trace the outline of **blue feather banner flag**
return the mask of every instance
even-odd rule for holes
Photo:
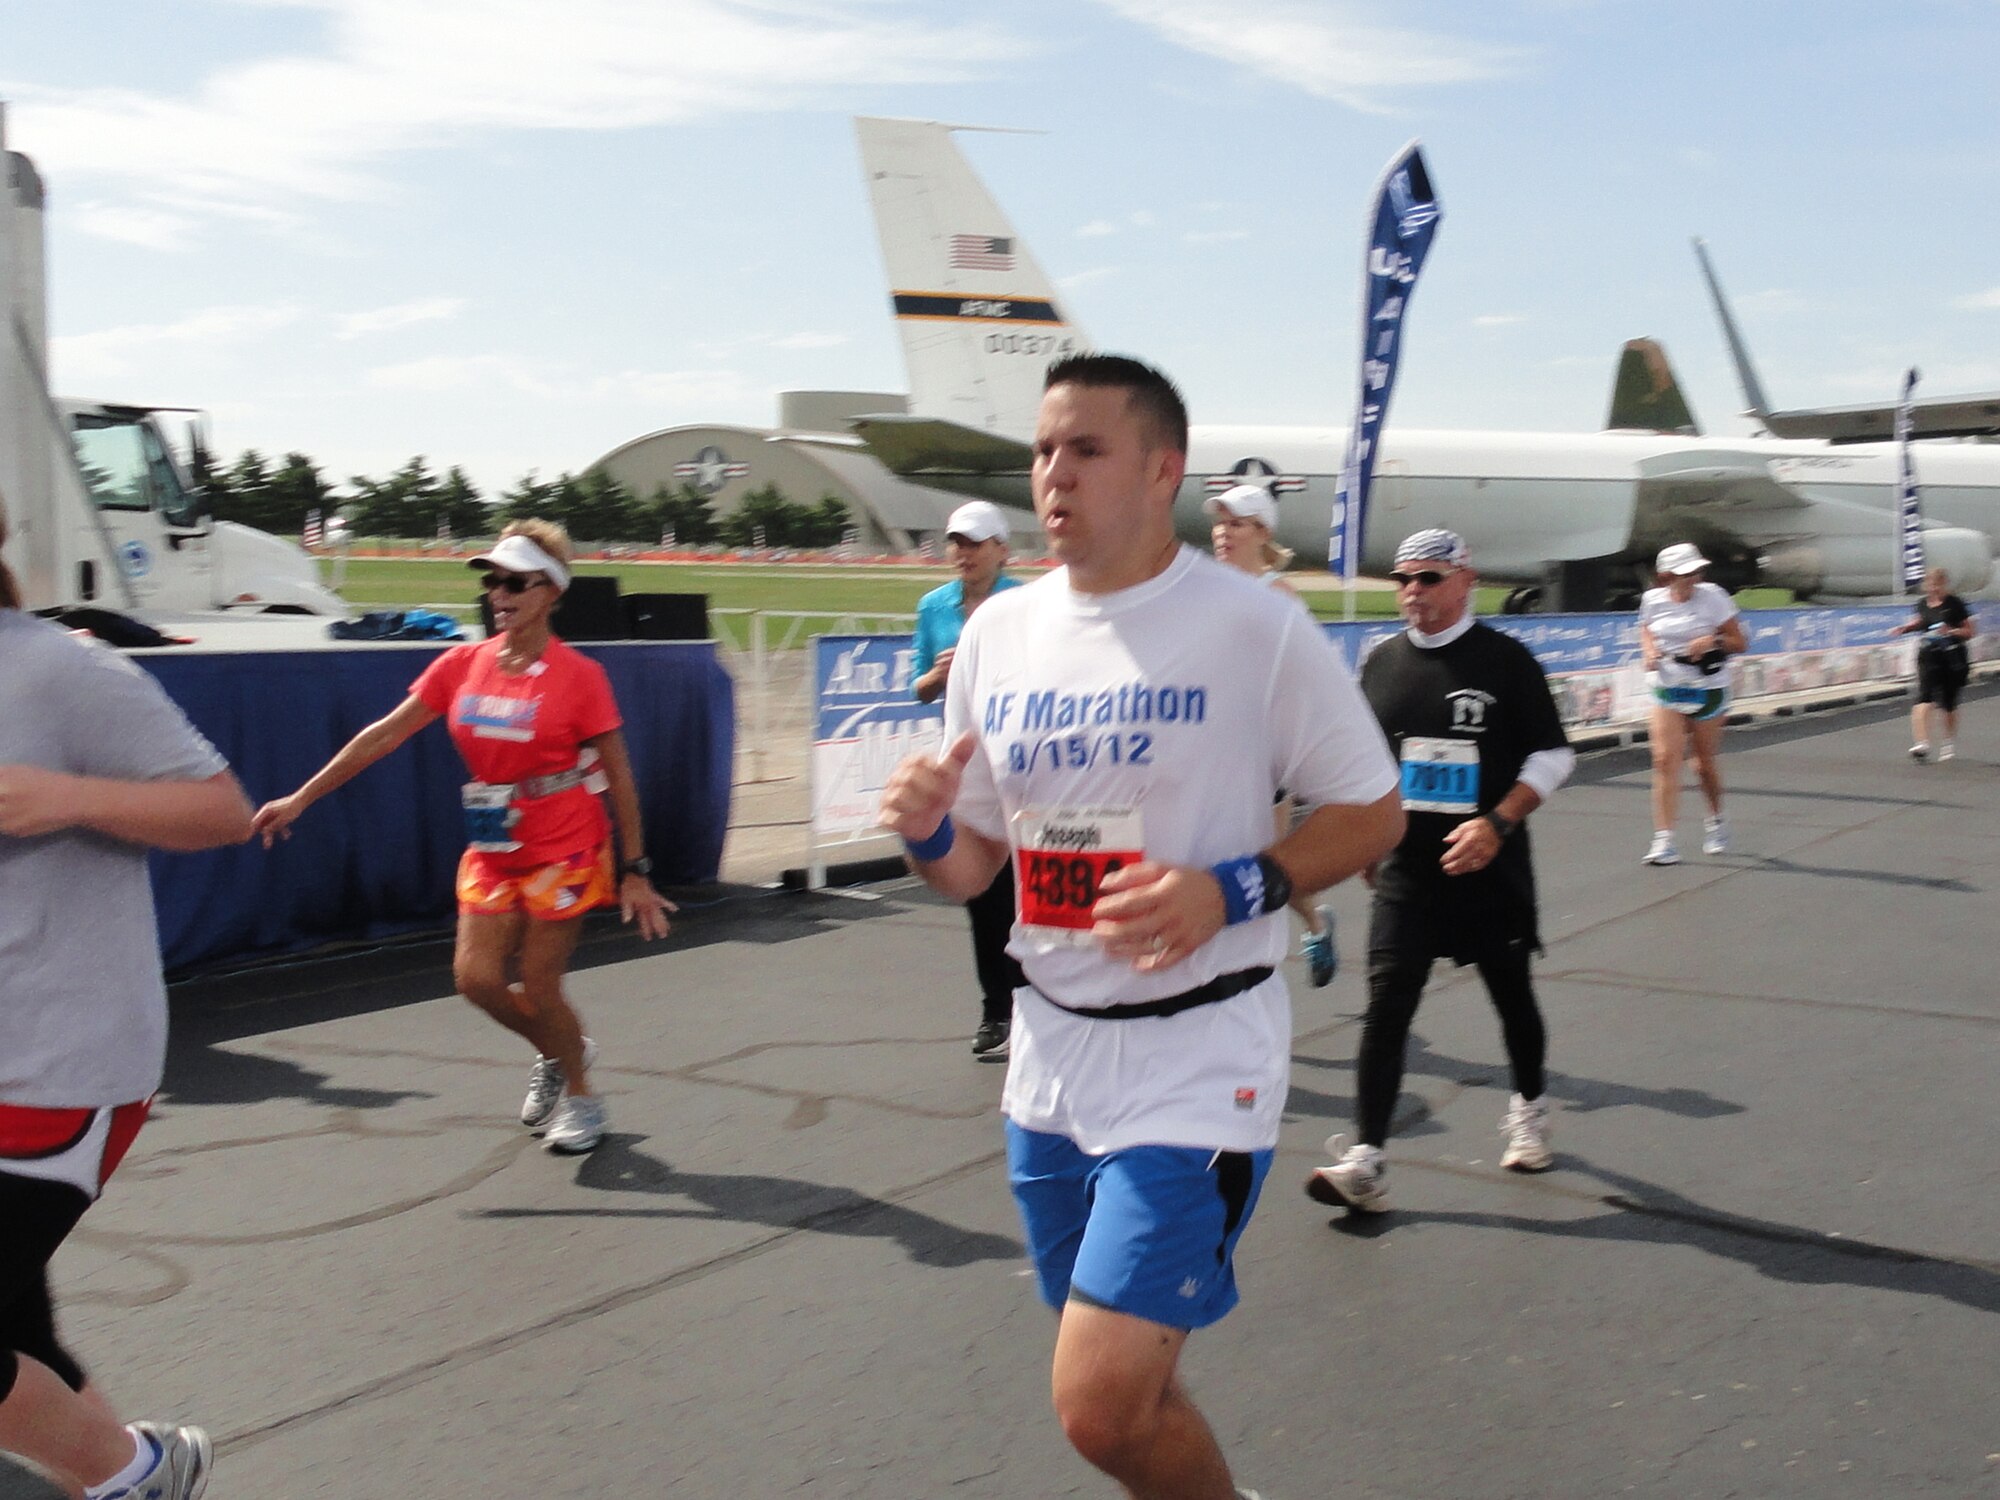
[[[1364,269],[1359,391],[1355,418],[1333,504],[1328,557],[1329,569],[1352,581],[1358,573],[1378,441],[1396,376],[1403,321],[1414,286],[1442,214],[1419,143],[1414,140],[1391,161],[1377,185],[1370,216],[1368,245]]]

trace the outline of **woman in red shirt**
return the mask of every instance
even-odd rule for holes
[[[495,546],[469,564],[482,569],[496,629],[487,640],[450,649],[420,675],[402,705],[358,734],[294,794],[265,804],[254,819],[267,848],[311,805],[442,717],[474,779],[464,789],[468,845],[457,876],[459,919],[453,976],[465,997],[538,1050],[520,1119],[558,1153],[587,1153],[603,1141],[609,1112],[588,1084],[595,1050],[563,992],[563,979],[586,911],[614,902],[646,939],[668,934],[671,905],[650,884],[636,791],[615,702],[603,669],[553,636],[549,621],[571,574],[568,534],[551,521],[510,523]],[[622,851],[614,870],[611,819]],[[519,982],[508,982],[510,960],[518,966]],[[608,818],[598,791],[609,791]]]

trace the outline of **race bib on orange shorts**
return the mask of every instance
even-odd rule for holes
[[[1011,820],[1017,865],[1017,912],[1030,942],[1082,947],[1091,941],[1092,915],[1103,879],[1115,870],[1144,860],[1142,818],[1136,808],[1093,807],[1074,809],[1023,809]]]

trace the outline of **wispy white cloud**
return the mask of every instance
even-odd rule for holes
[[[1415,87],[1456,84],[1509,76],[1521,70],[1530,55],[1522,49],[1468,40],[1448,34],[1381,25],[1358,0],[1099,0],[1104,6],[1133,22],[1151,28],[1175,45],[1240,66],[1260,75],[1366,112],[1384,112],[1387,96]]]
[[[13,124],[47,170],[124,187],[154,207],[169,197],[214,211],[282,212],[301,201],[361,199],[388,191],[378,172],[391,154],[456,143],[473,134],[506,130],[616,130],[822,102],[851,87],[965,80],[990,63],[1021,57],[1025,46],[988,24],[944,19],[911,0],[541,0],[276,0],[323,16],[323,53],[272,57],[218,69],[187,94],[124,89],[17,89]]]
[[[1965,310],[2000,310],[2000,287],[1994,287],[1984,291],[1960,297],[1953,301],[1953,307]]]
[[[1525,315],[1509,313],[1476,315],[1472,320],[1473,326],[1481,328],[1494,328],[1521,324],[1527,321]]]
[[[1250,231],[1240,228],[1226,228],[1217,230],[1187,231],[1181,237],[1184,242],[1191,244],[1208,244],[1248,240],[1251,236]]]
[[[90,201],[76,205],[68,215],[69,223],[82,233],[95,237],[155,250],[180,251],[193,248],[196,225],[188,216],[168,210],[135,205]]]
[[[1101,266],[1086,269],[1057,278],[1057,286],[1066,291],[1075,291],[1085,286],[1117,276],[1122,268],[1114,266]]]
[[[1156,215],[1148,210],[1135,210],[1128,215],[1128,220],[1131,225],[1138,228],[1145,228],[1152,227],[1156,222]]]
[[[1099,218],[1080,226],[1076,231],[1077,237],[1088,238],[1109,236],[1119,232],[1119,226],[1110,220]]]
[[[50,339],[51,358],[61,386],[76,387],[102,379],[127,375],[140,366],[142,355],[177,346],[192,351],[213,351],[217,346],[250,342],[298,322],[302,312],[295,304],[221,306],[198,311],[173,322],[125,325]]]
[[[571,406],[613,402],[666,411],[677,421],[688,408],[698,408],[704,417],[751,394],[751,384],[741,372],[725,369],[678,371],[621,370],[584,376],[561,363],[508,353],[432,356],[369,370],[366,381],[375,388],[431,396],[482,391],[514,394]]]
[[[455,317],[468,306],[464,298],[430,297],[337,317],[336,337],[345,340],[394,330],[420,323],[447,320]]]
[[[850,342],[850,336],[840,332],[806,330],[770,339],[770,347],[782,350],[814,350],[841,346]]]

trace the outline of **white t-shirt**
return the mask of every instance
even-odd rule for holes
[[[113,1106],[144,1099],[159,1086],[165,1057],[168,1017],[145,847],[84,830],[70,829],[35,837],[0,836],[0,1103],[60,1109]],[[206,780],[228,769],[222,757],[190,724],[153,677],[111,649],[75,640],[60,628],[14,610],[0,611],[0,762],[118,780]]]
[[[1175,865],[1210,866],[1269,846],[1273,792],[1282,785],[1306,805],[1371,803],[1396,788],[1397,774],[1374,716],[1318,624],[1283,593],[1184,547],[1162,575],[1109,596],[1074,593],[1064,569],[990,601],[966,624],[946,695],[946,743],[970,728],[980,739],[953,813],[964,826],[1020,847],[1018,814],[1095,812],[1075,822],[1138,830],[1143,856]],[[1284,912],[1232,925],[1174,968],[1142,974],[1088,942],[1065,944],[1025,919],[1032,903],[1022,901],[1011,945],[1032,986],[1019,994],[1003,1108],[1018,1125],[1069,1136],[1090,1154],[1150,1143],[1251,1151],[1275,1144],[1288,1082],[1290,1015],[1285,983],[1276,975],[1248,993],[1166,1017],[1108,1021],[1074,1016],[1040,998],[1044,993],[1071,1007],[1099,1007],[1171,997],[1224,974],[1283,962],[1289,942]]]
[[[1704,676],[1699,669],[1674,660],[1691,641],[1711,634],[1740,612],[1728,592],[1714,583],[1700,582],[1686,602],[1675,601],[1665,585],[1644,592],[1638,612],[1639,623],[1650,630],[1660,653],[1657,678],[1662,685],[1698,684],[1718,688],[1729,687],[1733,676],[1733,657],[1717,673]]]

